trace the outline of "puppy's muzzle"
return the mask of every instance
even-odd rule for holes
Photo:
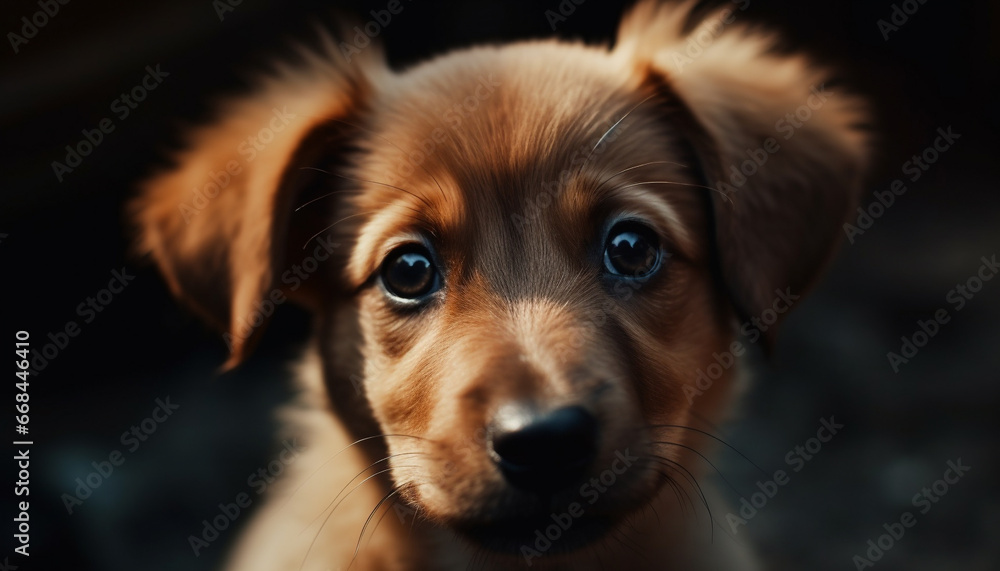
[[[582,406],[569,406],[541,413],[523,405],[507,405],[497,412],[488,433],[488,445],[491,457],[509,484],[521,490],[542,494],[553,493],[568,487],[579,481],[587,471],[596,456],[598,436],[598,420]]]

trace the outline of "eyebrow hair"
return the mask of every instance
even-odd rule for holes
[[[662,227],[683,252],[692,254],[698,251],[697,243],[691,229],[687,225],[679,207],[674,203],[666,193],[656,191],[646,183],[632,183],[621,186],[613,186],[600,195],[598,204],[604,209],[622,212],[634,212],[638,210],[652,217],[651,221]]]

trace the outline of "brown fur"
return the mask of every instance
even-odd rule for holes
[[[831,254],[839,228],[858,192],[866,155],[859,100],[836,92],[747,183],[729,196],[710,188],[774,131],[774,122],[800,105],[829,75],[800,55],[773,55],[770,38],[729,23],[701,54],[678,69],[690,6],[642,2],[625,18],[614,50],[552,40],[456,51],[400,73],[388,71],[373,49],[348,64],[329,39],[319,55],[307,51],[305,64],[280,70],[253,95],[227,105],[221,119],[197,131],[174,169],[153,178],[134,205],[142,252],[150,252],[176,294],[232,335],[232,365],[240,362],[261,328],[245,326],[257,303],[279,290],[317,311],[317,335],[301,373],[305,404],[289,416],[311,449],[282,494],[258,516],[232,561],[231,569],[463,569],[475,552],[476,562],[503,569],[525,563],[517,553],[480,555],[447,531],[560,509],[575,498],[571,490],[547,503],[508,487],[486,453],[483,431],[500,406],[513,401],[586,406],[602,423],[596,473],[612,465],[619,450],[680,463],[697,476],[699,464],[684,447],[656,444],[665,440],[706,451],[707,443],[691,430],[652,428],[664,424],[704,428],[723,418],[734,390],[731,370],[698,399],[688,398],[697,376],[734,340],[734,320],[770,308],[775,289],[804,293]],[[710,545],[670,486],[695,490],[679,470],[645,461],[628,470],[587,511],[615,523],[611,534],[580,551],[546,554],[532,562],[536,568],[572,568],[753,568],[751,560],[725,538]],[[619,212],[641,217],[658,233],[670,254],[667,267],[641,285],[610,288],[599,277],[602,227]],[[419,236],[433,243],[444,277],[442,293],[421,311],[398,311],[371,278],[392,246]],[[277,106],[298,117],[186,225],[177,209],[211,172],[225,169],[240,141],[265,126]],[[301,287],[292,288],[280,275],[317,247],[309,238],[322,229],[340,247]],[[373,507],[392,491],[419,515],[412,524],[390,514],[358,538]],[[333,497],[383,469],[349,496],[324,525]],[[471,96],[478,103],[457,120],[453,106]]]

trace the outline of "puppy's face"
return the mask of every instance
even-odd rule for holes
[[[726,315],[706,254],[708,233],[705,189],[683,139],[661,114],[670,96],[615,72],[607,52],[547,44],[470,55],[482,70],[504,70],[476,75],[461,68],[466,53],[415,72],[449,84],[448,91],[426,89],[416,81],[404,82],[381,102],[350,176],[360,181],[385,181],[392,185],[368,183],[347,208],[368,214],[358,229],[348,268],[360,310],[367,399],[384,433],[408,436],[387,438],[396,483],[423,514],[501,547],[519,548],[557,510],[563,513],[572,501],[588,506],[572,534],[583,540],[649,500],[663,482],[663,457],[676,462],[678,448],[653,445],[654,425],[689,425],[689,401],[682,387],[728,343]],[[554,65],[566,76],[553,84],[530,81]],[[616,478],[612,486],[588,483],[610,469]]]
[[[347,63],[335,45],[264,83],[259,93],[234,103],[221,120],[195,133],[175,169],[152,179],[134,206],[142,250],[151,253],[176,293],[225,331],[236,363],[261,331],[260,301],[290,297],[315,309],[326,323],[322,340],[333,407],[384,436],[396,491],[428,518],[496,550],[517,553],[555,513],[572,513],[575,522],[553,549],[570,551],[591,541],[655,498],[668,479],[683,480],[693,419],[717,418],[727,394],[733,319],[762,316],[783,293],[802,294],[828,259],[860,186],[865,154],[861,104],[846,94],[823,91],[827,75],[800,56],[774,56],[770,38],[731,24],[731,13],[714,14],[690,33],[715,39],[694,58],[686,52],[688,7],[643,1],[625,18],[615,49],[545,41],[457,52],[403,72],[389,71],[372,50]],[[274,130],[251,164],[232,160],[242,141],[273,122],[277,110],[295,119]],[[224,187],[192,209],[191,193],[220,171],[231,173]],[[289,275],[286,267],[312,249],[310,237],[340,243]],[[812,117],[789,134],[776,123],[806,104]],[[774,340],[774,319],[749,339]],[[347,378],[358,379],[362,402],[354,402]]]

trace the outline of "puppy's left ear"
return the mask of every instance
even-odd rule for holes
[[[641,83],[660,91],[670,116],[665,119],[692,146],[707,185],[720,192],[712,192],[716,231],[715,236],[722,276],[736,309],[743,319],[784,313],[771,309],[789,304],[781,298],[804,293],[825,266],[841,236],[842,226],[860,195],[869,150],[865,108],[861,100],[842,91],[827,89],[828,73],[800,55],[785,55],[774,52],[775,37],[740,25],[742,1],[693,22],[690,14],[695,2],[674,3],[645,1],[636,6],[622,22],[614,55],[635,69]],[[765,339],[772,343],[776,327],[767,328]]]

